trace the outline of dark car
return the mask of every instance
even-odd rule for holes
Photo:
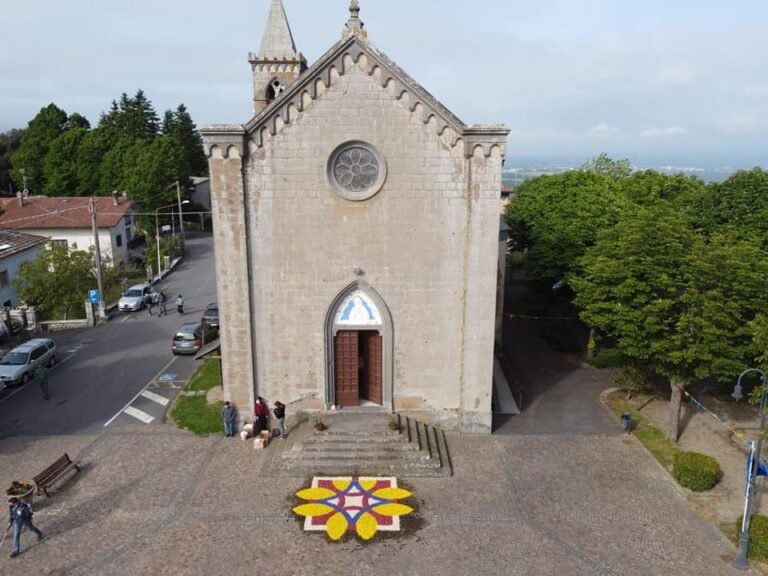
[[[203,346],[218,338],[218,332],[216,329],[199,322],[186,324],[180,327],[175,334],[172,341],[172,351],[174,355],[179,354],[194,354],[200,350]]]
[[[215,328],[219,328],[219,311],[217,303],[210,303],[206,308],[201,317],[201,322],[207,326]]]

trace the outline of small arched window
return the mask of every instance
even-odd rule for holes
[[[274,78],[268,85],[266,89],[266,96],[267,102],[271,102],[277,98],[281,94],[285,91],[286,87],[284,83],[277,78]]]

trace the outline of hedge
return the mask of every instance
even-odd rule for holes
[[[768,517],[761,515],[753,514],[751,517],[749,533],[750,537],[748,551],[748,558],[756,560],[763,560],[768,559]],[[735,528],[737,541],[741,534],[743,515],[738,518]]]
[[[715,486],[720,479],[721,471],[719,463],[713,458],[707,455],[693,452],[680,452],[674,456],[672,473],[674,477],[680,485],[693,491],[700,492],[709,490]]]

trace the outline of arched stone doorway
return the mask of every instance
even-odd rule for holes
[[[326,318],[326,406],[352,407],[361,406],[391,411],[393,394],[392,371],[393,330],[390,313],[380,296],[369,286],[360,280],[351,284],[339,293],[330,306]]]

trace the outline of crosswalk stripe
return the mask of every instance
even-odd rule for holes
[[[170,400],[167,398],[158,394],[152,392],[148,390],[144,390],[141,395],[146,398],[163,406],[167,406],[169,404]]]
[[[127,414],[142,421],[147,424],[153,421],[154,417],[142,411],[137,409],[132,406],[129,406],[123,411]]]

